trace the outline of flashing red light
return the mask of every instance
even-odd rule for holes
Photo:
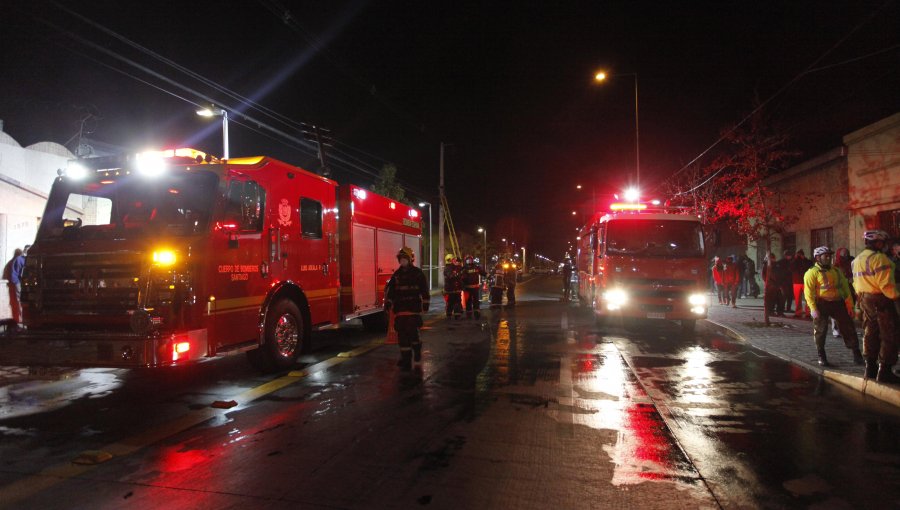
[[[190,349],[190,343],[187,341],[176,341],[172,347],[172,361],[177,361],[182,359],[187,358],[187,354]]]
[[[647,205],[639,203],[614,203],[610,205],[610,210],[615,211],[636,211],[643,210],[647,209]]]
[[[172,188],[171,187],[168,191],[169,193],[174,194],[178,194],[180,193],[178,189]]]
[[[414,209],[410,209],[409,212],[409,216],[413,218],[419,217],[418,216],[418,211],[417,211]]]
[[[389,205],[391,210],[396,209],[396,203],[392,202],[391,201]]]
[[[232,222],[217,222],[215,226],[216,230],[225,230],[232,231],[237,230],[239,224]]]

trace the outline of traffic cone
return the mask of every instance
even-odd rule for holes
[[[384,344],[398,344],[398,334],[395,328],[395,315],[392,310],[389,314],[387,337]]]

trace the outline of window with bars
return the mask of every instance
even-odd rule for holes
[[[813,253],[814,248],[821,246],[827,246],[834,250],[833,241],[833,229],[830,227],[827,228],[811,230],[811,240],[810,253]]]
[[[879,228],[887,232],[891,238],[900,238],[900,209],[896,209],[894,210],[882,211],[878,213]]]

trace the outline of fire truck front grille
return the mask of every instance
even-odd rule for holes
[[[112,315],[123,314],[137,307],[138,287],[136,280],[139,275],[140,265],[139,258],[132,254],[110,254],[109,253],[72,256],[48,256],[43,259],[42,276],[40,287],[40,306],[42,312],[52,314],[75,315]]]

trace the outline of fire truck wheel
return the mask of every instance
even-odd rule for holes
[[[259,349],[259,364],[265,371],[274,371],[286,369],[292,367],[305,345],[305,328],[302,314],[296,305],[288,299],[282,299],[272,305],[267,314],[265,325],[265,343]]]

